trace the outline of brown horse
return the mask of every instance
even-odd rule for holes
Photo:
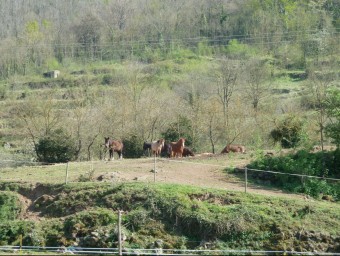
[[[245,153],[245,147],[241,145],[233,144],[228,144],[221,152],[221,154],[226,153],[232,152],[239,153]]]
[[[110,150],[109,151],[110,160],[113,159],[114,159],[113,154],[115,152],[117,152],[119,159],[122,159],[123,157],[123,150],[124,146],[122,142],[118,140],[113,140],[108,137],[105,137],[105,142],[104,144],[106,149]]]
[[[183,152],[185,145],[184,147],[185,141],[185,139],[184,138],[180,138],[177,142],[170,142],[171,150],[170,157],[181,157],[183,156]]]
[[[151,150],[153,154],[157,157],[158,156],[160,156],[161,151],[164,146],[165,141],[164,139],[160,139],[157,141],[153,141],[151,144]]]
[[[186,147],[184,147],[182,156],[185,157],[191,156],[195,156],[195,155],[190,148]]]

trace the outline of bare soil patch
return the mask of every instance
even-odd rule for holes
[[[104,174],[97,175],[96,179],[101,181],[124,182],[154,182],[176,184],[190,185],[205,188],[212,188],[229,190],[234,191],[245,191],[245,178],[238,178],[234,175],[227,172],[226,169],[229,167],[237,167],[242,170],[249,161],[249,157],[240,154],[228,155],[214,154],[216,155],[202,155],[193,157],[172,159],[162,158],[158,158],[155,162],[154,158],[131,159],[115,160],[106,162],[106,164],[111,171]],[[303,198],[303,196],[294,194],[286,193],[278,189],[273,189],[248,183],[247,192],[252,193],[273,196],[281,196],[293,198]],[[152,171],[156,168],[156,172]]]

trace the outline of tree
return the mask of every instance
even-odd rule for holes
[[[329,122],[325,127],[325,131],[327,136],[333,139],[333,142],[337,147],[339,150],[340,142],[340,92],[339,88],[335,87],[331,87],[333,88],[328,89],[326,93],[327,93],[326,98],[324,102],[324,105],[326,113],[329,118]]]
[[[92,13],[87,13],[81,20],[79,24],[74,27],[74,34],[75,32],[77,42],[79,43],[81,47],[79,50],[80,53],[84,52],[86,57],[94,58],[97,57],[99,49],[99,44],[101,36],[101,23],[99,19]]]
[[[259,105],[261,100],[267,95],[270,83],[268,81],[270,77],[269,67],[267,65],[265,61],[257,59],[252,59],[246,63],[245,68],[245,76],[244,74],[245,82],[245,92],[252,105],[256,114],[258,111]]]
[[[57,101],[53,97],[54,93],[50,92],[45,99],[33,98],[32,97],[25,101],[16,105],[12,110],[12,113],[15,118],[13,121],[18,126],[24,130],[24,134],[29,137],[34,145],[35,151],[37,154],[37,149],[38,141],[42,138],[47,138],[62,126],[62,119],[61,112],[58,111],[56,107]]]
[[[320,66],[310,70],[308,76],[309,80],[306,82],[309,82],[308,86],[312,96],[312,100],[314,103],[316,114],[316,121],[319,127],[320,141],[322,151],[324,148],[324,134],[326,119],[326,111],[325,104],[327,97],[327,90],[331,85],[335,78],[333,73],[326,67]]]
[[[229,105],[236,88],[239,72],[240,62],[228,59],[222,59],[217,70],[216,76],[217,88],[217,93],[219,100],[223,107],[224,128],[227,135],[228,140],[229,122]]]

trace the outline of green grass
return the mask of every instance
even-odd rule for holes
[[[149,244],[158,239],[163,239],[165,248],[198,248],[201,240],[210,241],[214,249],[228,248],[233,249],[240,249],[244,248],[256,250],[270,249],[280,250],[289,248],[297,250],[302,249],[308,250],[311,244],[319,248],[326,245],[321,240],[328,240],[330,251],[336,250],[332,244],[340,235],[338,228],[340,221],[340,205],[328,202],[296,200],[262,196],[215,189],[204,189],[192,186],[147,183],[127,183],[116,185],[101,183],[72,183],[74,184],[52,186],[45,185],[45,192],[51,197],[47,200],[37,200],[33,209],[40,212],[44,219],[39,222],[26,222],[31,224],[25,226],[25,221],[5,221],[0,224],[1,234],[6,234],[5,230],[11,230],[12,234],[6,237],[2,236],[0,240],[9,241],[15,245],[18,241],[14,238],[21,232],[26,243],[40,243],[52,246],[56,243],[71,245],[76,237],[90,236],[91,232],[97,232],[101,238],[97,246],[113,246],[112,241],[116,240],[117,210],[123,210],[123,231],[126,236],[125,247],[148,248]],[[308,245],[296,238],[298,234],[308,235],[312,239]],[[35,230],[36,237],[28,239],[31,228]],[[31,192],[27,191],[27,196],[39,188],[32,188]],[[19,190],[22,194],[27,188]]]

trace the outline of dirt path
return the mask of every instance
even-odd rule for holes
[[[156,173],[153,172],[154,165],[153,158],[135,159],[125,159],[121,161],[116,160],[106,163],[113,172],[108,173],[108,179],[112,178],[113,180],[120,181],[155,182],[180,184],[197,186],[205,188],[211,188],[224,189],[234,191],[245,191],[245,183],[244,178],[240,179],[231,174],[229,174],[224,170],[228,167],[242,167],[249,161],[241,157],[230,159],[225,156],[218,156],[217,155],[203,161],[198,161],[199,158],[167,159],[159,159],[156,163]],[[291,198],[305,198],[300,195],[286,193],[278,189],[274,189],[266,188],[248,183],[247,192],[252,193],[271,196],[279,196]]]

